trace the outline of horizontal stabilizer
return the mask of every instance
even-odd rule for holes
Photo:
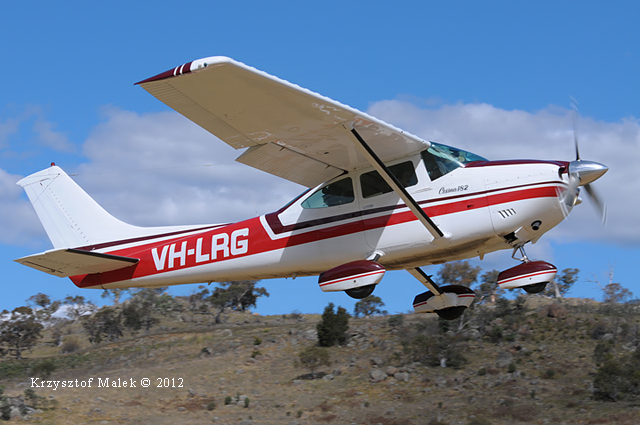
[[[57,249],[16,259],[15,261],[22,264],[58,277],[65,277],[88,274],[100,273],[125,268],[133,265],[137,263],[140,259],[85,251],[74,249]]]

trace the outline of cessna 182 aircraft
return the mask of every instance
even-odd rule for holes
[[[237,161],[310,188],[277,211],[237,223],[143,228],[123,223],[106,212],[60,168],[54,165],[20,180],[55,249],[21,258],[15,261],[56,276],[69,277],[80,288],[150,287],[194,283],[318,275],[321,291],[344,291],[354,299],[369,296],[388,270],[404,269],[428,288],[412,302],[416,312],[434,312],[446,319],[458,318],[474,299],[474,291],[461,285],[441,286],[422,270],[422,266],[485,255],[496,250],[510,249],[519,264],[499,274],[498,284],[504,288],[521,288],[530,293],[541,292],[558,270],[548,262],[528,260],[523,248],[559,224],[580,201],[579,192],[583,185],[603,214],[605,209],[589,184],[607,172],[605,165],[580,159],[577,142],[575,161],[509,160],[491,161],[470,152],[424,140],[355,109],[225,57],[198,59],[137,83],[154,96],[234,148],[244,150]]]

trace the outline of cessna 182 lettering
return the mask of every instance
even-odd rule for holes
[[[434,312],[446,319],[456,318],[474,301],[474,291],[461,285],[440,286],[419,267],[479,256],[509,248],[521,263],[501,273],[497,283],[503,288],[521,288],[530,293],[540,292],[555,276],[557,269],[547,262],[528,260],[523,246],[537,240],[563,220],[580,201],[579,190],[583,185],[604,216],[604,207],[589,184],[607,172],[606,166],[579,158],[577,139],[575,161],[510,160],[492,161],[466,151],[422,139],[357,110],[222,56],[197,60],[137,83],[151,94],[236,149],[245,149],[237,161],[310,188],[276,212],[233,224],[144,228],[128,225],[108,214],[57,165],[31,175],[18,182],[26,191],[55,249],[18,259],[20,263],[57,276],[68,277],[80,288],[150,287],[203,282],[277,278],[318,275],[321,291],[343,291],[356,299],[370,295],[387,270],[406,270],[429,290],[415,297],[414,308],[416,312]]]

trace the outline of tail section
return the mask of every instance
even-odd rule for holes
[[[110,215],[81,188],[59,167],[54,165],[49,168],[33,174],[22,179],[17,184],[24,188],[54,248],[79,247],[112,240],[123,239],[139,235],[142,229],[125,223]]]

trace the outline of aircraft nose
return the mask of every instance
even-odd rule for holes
[[[574,160],[569,165],[569,172],[572,176],[577,177],[580,186],[586,185],[596,180],[606,173],[610,169],[606,166],[597,162],[581,160]]]

